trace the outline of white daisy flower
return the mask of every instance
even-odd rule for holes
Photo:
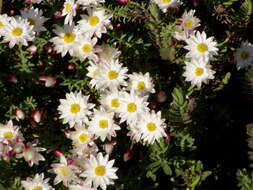
[[[158,6],[164,13],[167,12],[168,8],[174,8],[178,7],[179,4],[180,6],[180,1],[176,0],[151,0],[151,3],[154,3],[158,5]]]
[[[98,59],[98,56],[95,54],[97,50],[96,50],[95,46],[97,42],[97,38],[91,38],[91,37],[89,33],[85,35],[80,35],[79,38],[78,42],[75,47],[75,56],[79,58],[79,59],[83,61],[84,60],[87,58],[90,60],[93,60],[95,63]]]
[[[72,131],[66,136],[72,140],[72,144],[76,147],[78,147],[86,145],[90,142],[91,142],[92,134],[88,131],[84,125],[81,126],[77,125],[75,127],[75,131]]]
[[[120,121],[121,123],[125,121],[130,125],[131,124],[136,124],[136,123],[140,117],[144,112],[149,110],[150,109],[146,106],[148,105],[147,101],[147,97],[140,97],[133,91],[132,91],[129,93],[125,92],[120,99],[120,100],[122,103],[122,105],[119,110],[119,116],[121,119]]]
[[[97,157],[94,157],[92,154],[89,159],[84,165],[85,170],[84,171],[81,175],[81,176],[86,178],[85,181],[85,183],[90,184],[92,184],[95,189],[96,189],[100,186],[103,190],[106,190],[107,186],[107,185],[114,184],[114,180],[118,178],[116,174],[117,168],[113,167],[114,161],[115,160],[110,160],[109,162],[109,155],[106,155],[104,158],[102,154],[103,153],[98,153]]]
[[[181,26],[185,31],[193,30],[199,26],[200,26],[200,20],[196,17],[194,16],[195,12],[195,10],[190,10],[189,12],[185,11],[183,14],[181,20],[180,18]]]
[[[77,4],[81,5],[85,9],[88,7],[90,7],[90,5],[98,5],[105,2],[105,0],[77,0]]]
[[[75,47],[76,47],[78,40],[79,31],[78,30],[74,25],[64,25],[63,28],[62,28],[57,25],[55,30],[53,30],[58,36],[52,38],[52,39],[49,41],[54,43],[54,49],[58,52],[56,53],[61,53],[62,57],[65,56],[68,51],[70,55],[73,56]]]
[[[5,31],[4,28],[7,27],[5,26],[9,24],[11,18],[6,14],[0,14],[0,38],[2,36],[4,31]]]
[[[101,87],[101,79],[100,81],[99,77],[101,73],[101,64],[97,64],[92,62],[93,61],[88,62],[91,64],[87,67],[88,72],[87,75],[90,79],[91,77],[90,85],[91,83],[91,86],[97,89],[100,89]]]
[[[50,186],[48,182],[49,182],[50,179],[48,178],[44,179],[44,174],[42,173],[40,174],[36,174],[33,179],[32,177],[31,179],[29,176],[26,180],[22,180],[21,182],[22,186],[25,190],[53,190],[55,189],[51,187],[53,186]]]
[[[90,123],[89,124],[89,131],[102,140],[100,141],[105,141],[106,138],[110,140],[111,140],[112,135],[114,138],[116,135],[115,129],[116,130],[120,130],[120,128],[119,126],[115,124],[113,117],[114,117],[114,113],[112,112],[107,112],[102,108],[99,110],[94,110],[93,116]]]
[[[88,11],[88,15],[83,15],[81,20],[79,22],[78,21],[80,30],[84,33],[90,33],[91,35],[95,34],[96,37],[101,38],[102,34],[107,32],[107,28],[111,27],[110,17],[111,19],[112,15],[107,15],[104,9],[88,8],[87,11]]]
[[[106,62],[102,64],[101,63],[100,72],[98,75],[98,79],[102,81],[100,81],[101,85],[99,85],[103,88],[109,88],[113,89],[114,88],[118,88],[121,86],[127,86],[127,84],[125,80],[127,77],[127,73],[128,69],[126,67],[122,67],[122,63],[121,65],[118,60],[111,60],[110,62]]]
[[[240,48],[239,47],[235,53],[234,52],[234,57],[236,61],[237,66],[236,64],[238,70],[241,69],[247,68],[248,67],[252,64],[253,60],[253,45],[247,41],[243,42],[242,41]]]
[[[217,44],[213,39],[213,37],[207,38],[206,33],[204,32],[200,33],[198,30],[195,35],[192,35],[189,39],[185,39],[187,44],[184,48],[190,51],[186,54],[187,57],[199,59],[200,58],[202,58],[208,61],[208,60],[213,58],[216,54],[217,56],[218,47],[217,49]]]
[[[100,102],[103,107],[108,111],[110,112],[114,112],[118,113],[119,109],[121,105],[120,97],[122,97],[122,95],[123,91],[118,91],[117,89],[113,89],[109,91],[105,91],[101,96],[101,98]]]
[[[154,85],[152,81],[152,79],[149,74],[150,73],[141,74],[143,73],[137,73],[133,72],[135,73],[128,75],[129,79],[129,86],[130,90],[136,91],[135,92],[139,95],[147,95],[149,93],[155,93]]]
[[[34,140],[33,142],[28,142],[28,143],[24,145],[23,150],[21,153],[17,154],[17,158],[24,158],[27,163],[28,161],[29,166],[31,167],[34,165],[32,164],[38,165],[39,163],[39,161],[45,161],[45,159],[39,152],[47,150],[45,148],[37,147],[37,146],[39,142],[38,140]]]
[[[137,123],[132,123],[134,124],[127,125],[127,127],[128,131],[127,136],[130,136],[131,140],[137,142],[139,142],[141,139],[141,135],[140,128],[135,124]]]
[[[64,5],[64,7],[62,11],[62,15],[60,16],[66,16],[64,22],[65,25],[70,24],[68,25],[72,25],[73,20],[73,16],[74,17],[76,16],[76,12],[77,4],[76,5],[75,0],[66,0],[64,3],[63,7]]]
[[[23,137],[20,131],[19,132],[19,127],[14,125],[13,124],[12,120],[11,120],[6,123],[7,124],[1,124],[0,122],[0,142],[2,142],[8,144],[8,142],[12,142],[16,141],[17,138],[21,139],[17,141],[22,141],[23,139]]]
[[[99,58],[101,62],[109,62],[113,59],[117,59],[121,53],[119,50],[107,44],[104,44],[100,46],[101,51],[98,54]]]
[[[33,29],[36,32],[46,31],[46,28],[42,25],[49,19],[42,16],[43,14],[42,10],[39,10],[37,7],[36,9],[32,8],[31,9],[25,10],[21,10],[21,14],[22,18],[27,19],[28,19],[29,23],[34,26]]]
[[[214,79],[214,75],[215,71],[211,70],[211,66],[200,59],[199,60],[193,59],[192,58],[191,62],[186,62],[186,66],[184,67],[185,71],[183,74],[184,78],[185,77],[187,78],[184,80],[191,82],[192,87],[193,86],[197,86],[199,88],[201,87],[202,83],[206,83],[207,84],[210,79]]]
[[[56,185],[62,181],[65,186],[69,186],[70,185],[72,181],[74,181],[78,180],[78,178],[75,173],[78,169],[75,165],[71,164],[68,164],[68,162],[64,155],[61,155],[60,158],[60,163],[57,163],[51,164],[52,169],[49,170],[49,172],[54,173],[57,175],[54,180],[54,185]]]
[[[165,126],[166,126],[164,122],[166,120],[162,119],[161,118],[161,112],[154,113],[156,112],[152,110],[151,112],[145,112],[142,116],[136,126],[140,128],[141,138],[144,144],[152,144],[156,141],[159,141],[159,139],[165,136],[166,136],[165,129],[164,131]]]
[[[89,103],[88,104],[88,100],[89,96],[83,96],[80,91],[79,93],[76,92],[66,93],[66,99],[60,99],[60,104],[57,109],[60,113],[61,114],[60,119],[63,119],[63,124],[69,123],[68,124],[70,125],[71,129],[75,124],[80,125],[85,124],[83,123],[88,123],[88,116],[93,112],[89,111],[96,105]]]
[[[25,46],[28,46],[28,41],[33,41],[35,37],[35,33],[33,30],[33,26],[30,25],[27,19],[23,19],[20,17],[15,17],[17,18],[11,17],[10,22],[10,23],[6,25],[4,29],[3,36],[4,37],[3,42],[9,42],[9,47],[12,48],[17,44],[21,44]]]

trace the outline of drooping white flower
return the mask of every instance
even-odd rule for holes
[[[56,29],[52,30],[57,34],[57,36],[52,38],[50,41],[54,43],[54,49],[58,52],[56,53],[61,53],[62,57],[65,56],[68,51],[70,55],[73,56],[76,45],[77,45],[79,32],[77,28],[73,25],[64,25],[63,28],[62,28],[57,25],[56,24]]]
[[[128,74],[129,80],[129,86],[130,90],[136,91],[135,92],[139,95],[147,95],[149,93],[153,93],[155,92],[154,85],[152,81],[152,79],[149,74],[150,73],[141,74],[143,73],[135,73],[135,72],[129,75]]]
[[[28,46],[28,41],[33,41],[35,37],[35,33],[33,30],[33,26],[29,24],[28,20],[20,17],[11,17],[9,24],[6,25],[3,32],[3,42],[9,42],[9,47],[12,48],[17,44],[22,44],[20,45]]]
[[[94,104],[88,103],[88,100],[89,96],[83,96],[80,91],[78,94],[77,92],[66,93],[66,99],[60,99],[60,105],[58,106],[58,110],[60,113],[61,114],[60,119],[63,119],[63,124],[68,123],[72,128],[75,124],[79,125],[83,125],[82,124],[88,123],[88,116],[91,115],[91,111],[90,111],[94,106]]]
[[[185,77],[187,78],[184,80],[191,82],[192,87],[193,86],[197,86],[199,88],[201,87],[202,83],[209,83],[207,82],[211,79],[214,79],[214,75],[215,71],[212,70],[210,65],[200,59],[199,60],[193,59],[192,58],[191,62],[186,62],[186,66],[184,67],[185,71],[183,74],[184,78]]]
[[[158,6],[164,13],[167,12],[168,8],[174,8],[178,7],[179,4],[180,6],[180,1],[176,0],[151,0],[151,3],[154,3],[158,5]]]
[[[79,25],[78,25],[80,29],[83,33],[90,33],[91,35],[95,35],[96,37],[101,38],[102,34],[107,32],[107,28],[111,28],[111,24],[110,19],[112,16],[113,15],[109,15],[104,11],[106,10],[93,8],[89,8],[87,9],[88,15],[84,15],[82,16],[82,20],[78,21]]]
[[[243,41],[245,42],[242,42],[240,48],[239,47],[235,53],[234,52],[234,56],[236,63],[237,69],[240,70],[238,69],[243,69],[248,67],[252,64],[253,60],[253,45],[247,41]]]
[[[53,190],[55,189],[51,187],[53,186],[50,186],[48,182],[49,182],[50,179],[48,178],[44,179],[44,175],[42,172],[41,174],[37,174],[33,177],[35,178],[28,177],[26,180],[22,180],[21,182],[22,186],[25,190]]]
[[[66,16],[64,22],[65,25],[70,24],[68,25],[72,25],[73,20],[73,16],[74,17],[76,16],[76,12],[77,4],[76,5],[75,0],[65,0],[64,4],[63,7],[64,5],[62,12],[62,16]]]
[[[152,144],[156,141],[159,141],[159,139],[165,136],[166,136],[165,130],[164,130],[166,125],[165,124],[164,122],[165,120],[161,118],[161,112],[157,112],[156,114],[153,110],[150,112],[146,112],[143,114],[142,115],[138,123],[137,122],[137,126],[140,130],[139,131],[141,134],[141,140],[142,140],[144,144]]]
[[[42,16],[43,14],[42,10],[37,9],[39,8],[33,9],[35,8],[31,8],[27,10],[21,10],[21,14],[22,18],[27,19],[28,19],[29,23],[34,26],[33,29],[36,32],[46,31],[46,28],[42,25],[49,19]]]
[[[113,117],[114,117],[114,113],[112,112],[107,112],[102,108],[99,110],[94,110],[93,116],[89,125],[89,131],[102,140],[100,141],[104,141],[107,137],[110,141],[111,140],[111,136],[116,136],[116,134],[115,130],[120,130],[120,128],[119,126],[115,124]]]
[[[213,39],[215,38],[211,37],[207,38],[206,33],[204,32],[201,33],[198,31],[188,39],[186,39],[187,46],[183,47],[189,51],[186,55],[187,57],[199,59],[201,58],[207,61],[211,59],[213,59],[214,56],[217,55],[218,50],[217,45],[217,44]]]
[[[121,123],[125,121],[130,125],[132,124],[136,124],[136,123],[144,112],[149,110],[147,106],[148,105],[146,96],[142,97],[138,96],[134,91],[129,92],[131,93],[124,92],[122,96],[121,98],[120,96],[120,100],[122,103],[122,105],[119,110],[119,116],[121,119],[120,121]]]
[[[106,154],[104,158],[102,154],[103,153],[98,153],[98,154],[95,158],[92,154],[89,159],[84,165],[85,170],[84,171],[81,175],[81,176],[86,178],[85,181],[85,183],[92,185],[96,190],[99,186],[100,187],[104,190],[106,190],[107,186],[113,184],[114,184],[114,180],[118,178],[116,174],[117,169],[118,168],[114,167],[113,168],[114,160],[110,160],[109,162],[109,156],[107,155]]]

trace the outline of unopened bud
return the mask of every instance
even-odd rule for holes
[[[16,108],[14,111],[15,116],[16,114],[16,119],[17,121],[22,120],[24,120],[25,116],[24,112],[19,108]]]
[[[35,54],[36,54],[37,50],[37,47],[34,45],[29,46],[26,50],[27,50],[29,56],[31,56]]]
[[[159,91],[157,95],[156,94],[157,102],[162,103],[166,101],[167,97],[166,93],[163,91]]]
[[[105,143],[104,147],[103,147],[105,151],[107,154],[111,154],[114,148],[114,146],[118,143],[114,140],[106,143]]]
[[[123,156],[124,163],[125,162],[126,162],[132,158],[133,154],[134,153],[130,150],[126,152],[125,152]]]
[[[60,150],[56,149],[54,150],[53,151],[53,152],[55,156],[59,157],[63,154],[62,153]]]
[[[41,81],[45,81],[45,87],[51,88],[55,87],[57,81],[55,77],[47,76],[40,76],[39,79]]]
[[[39,123],[42,119],[44,111],[40,109],[37,109],[32,111],[32,116],[31,116],[33,121],[36,121],[34,122]]]

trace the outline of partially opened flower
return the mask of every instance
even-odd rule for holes
[[[44,179],[44,174],[42,173],[40,174],[36,174],[33,179],[32,177],[31,179],[29,176],[26,180],[22,180],[21,182],[22,186],[25,190],[53,190],[55,189],[51,187],[53,186],[50,186],[48,182],[49,182],[50,179],[48,178]]]
[[[102,154],[103,153],[98,153],[98,154],[95,158],[92,154],[90,157],[84,165],[85,170],[84,171],[81,175],[81,176],[86,178],[85,181],[85,183],[92,185],[96,190],[99,186],[100,187],[104,190],[106,190],[107,186],[114,183],[113,179],[114,180],[118,178],[116,174],[117,169],[118,168],[114,167],[113,168],[114,160],[110,160],[109,162],[109,156],[107,155],[106,154],[104,158]]]

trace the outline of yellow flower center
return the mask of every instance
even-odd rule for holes
[[[145,88],[145,83],[143,81],[139,81],[141,82],[138,82],[136,89],[141,91],[142,90],[146,89]]]
[[[31,190],[42,190],[42,187],[40,186],[36,186]]]
[[[95,170],[95,174],[98,176],[104,176],[106,171],[106,168],[104,166],[100,165],[96,167]]]
[[[100,120],[99,123],[99,127],[103,129],[104,129],[108,128],[108,120]]]
[[[206,44],[202,43],[201,43],[197,45],[197,50],[202,53],[206,52],[208,49]]]
[[[13,133],[10,131],[6,131],[8,132],[4,132],[3,135],[6,139],[11,140],[13,139]]]
[[[89,53],[91,50],[91,45],[89,44],[84,44],[82,47],[82,51],[85,53]]]
[[[3,22],[0,21],[0,27],[3,27],[4,26]]]
[[[70,3],[66,3],[65,8],[66,13],[69,13],[71,9],[71,4]]]
[[[201,76],[203,74],[204,70],[201,68],[197,67],[195,70],[195,75],[197,76]]]
[[[23,30],[21,28],[17,27],[18,28],[14,28],[12,31],[12,35],[15,36],[20,36],[23,32]]]
[[[36,25],[36,23],[34,19],[30,18],[28,18],[28,20],[31,26],[32,25]]]
[[[89,25],[94,26],[96,26],[99,22],[99,18],[96,16],[90,16],[88,19],[88,21]]]
[[[75,39],[75,35],[72,33],[65,33],[63,38],[66,43],[72,43]]]
[[[250,56],[250,54],[246,51],[242,51],[241,56],[242,61],[243,60],[247,60]]]
[[[162,3],[170,3],[171,0],[161,0]]]
[[[86,143],[88,139],[88,134],[82,133],[79,137],[80,142],[82,143]]]
[[[76,114],[80,111],[80,105],[78,104],[72,104],[70,109],[71,113]]]
[[[116,71],[112,70],[110,71],[109,71],[107,75],[110,80],[113,80],[117,78],[118,77],[118,73]]]
[[[134,103],[129,103],[127,106],[127,111],[131,113],[136,112],[137,108],[136,104]]]
[[[117,108],[117,106],[118,108],[120,104],[117,98],[115,98],[111,100],[111,107]]]
[[[70,175],[70,171],[69,168],[65,167],[63,167],[59,169],[59,173],[64,176],[65,176],[65,177]]]
[[[156,127],[155,123],[151,122],[149,122],[146,126],[149,132],[150,131],[151,132],[156,130],[157,127]]]
[[[184,26],[184,27],[188,28],[192,27],[193,23],[191,20],[185,20],[183,24]]]

